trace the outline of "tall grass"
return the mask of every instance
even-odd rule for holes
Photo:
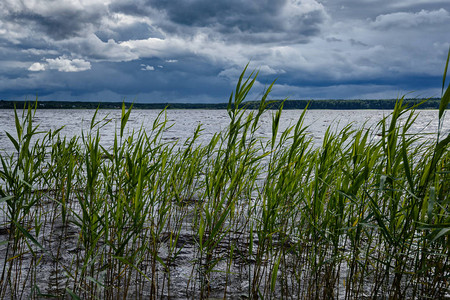
[[[229,297],[270,298],[431,298],[448,297],[450,228],[450,136],[442,136],[442,123],[450,97],[450,88],[444,89],[438,116],[440,125],[434,137],[413,134],[409,131],[418,117],[413,108],[406,108],[400,98],[392,113],[375,126],[358,128],[349,125],[339,132],[330,127],[325,133],[322,145],[314,146],[303,122],[307,109],[300,113],[297,123],[282,133],[278,129],[283,107],[272,113],[272,136],[259,138],[257,132],[261,118],[267,117],[268,97],[272,85],[265,91],[258,110],[246,110],[244,100],[255,82],[257,73],[246,77],[244,70],[229,101],[228,110],[230,122],[226,130],[216,133],[207,143],[199,144],[200,125],[184,143],[165,142],[163,135],[168,126],[164,110],[154,122],[152,130],[127,131],[127,123],[132,111],[123,107],[112,146],[102,145],[101,130],[109,121],[105,119],[98,120],[95,112],[88,130],[69,140],[57,131],[39,132],[33,121],[36,104],[25,107],[21,118],[15,109],[16,133],[7,134],[16,151],[1,156],[0,187],[1,206],[0,243],[2,256],[0,288],[0,298],[37,298],[53,297],[78,299],[157,298],[223,298]]]

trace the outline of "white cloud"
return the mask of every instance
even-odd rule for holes
[[[159,57],[163,57],[168,54],[173,54],[171,53],[166,53],[169,51],[173,51],[178,54],[183,51],[178,46],[185,46],[185,41],[181,39],[174,38],[168,39],[150,38],[143,40],[133,40],[125,41],[120,43],[121,46],[127,47],[140,56],[138,57],[150,57],[154,56]]]
[[[171,63],[175,63],[179,61],[175,59],[169,59],[164,62]]]
[[[55,69],[61,72],[76,72],[85,71],[91,69],[91,63],[82,59],[75,59],[71,60],[63,56],[55,59],[46,59],[47,64],[49,69]]]
[[[154,71],[155,69],[153,66],[141,64],[141,70],[146,71]]]
[[[448,6],[448,0],[397,0],[395,1],[389,1],[389,7],[396,8],[407,8],[412,6],[423,5],[421,6],[428,5],[442,5],[447,4]]]
[[[36,72],[39,71],[44,71],[45,69],[45,65],[41,63],[37,62],[35,63],[34,63],[27,69],[30,71]]]
[[[139,58],[138,54],[134,53],[131,48],[125,43],[118,43],[114,40],[110,39],[106,42],[104,42],[98,38],[95,34],[90,34],[85,37],[78,37],[56,43],[58,46],[68,49],[73,53],[85,57],[89,57],[89,59],[96,61],[101,61],[122,62],[135,60]]]
[[[58,53],[58,51],[54,50],[41,49],[31,48],[29,49],[27,49],[21,50],[22,53],[39,56],[42,55],[57,55]]]
[[[388,14],[381,15],[377,17],[373,23],[373,26],[376,28],[383,29],[395,27],[405,28],[409,29],[413,27],[432,25],[441,24],[448,24],[450,20],[450,15],[448,11],[442,8],[441,9],[432,11],[422,10],[418,13],[400,12]]]
[[[27,69],[34,72],[43,71],[47,69],[52,70],[57,70],[61,72],[76,72],[85,71],[91,69],[91,63],[82,59],[70,59],[64,56],[62,56],[55,59],[45,59],[45,63],[35,62]]]
[[[319,2],[315,0],[292,0],[287,2],[285,6],[283,7],[284,13],[286,17],[298,17],[298,16],[310,14],[310,13],[319,11],[325,13],[325,9],[323,5]]]
[[[6,0],[2,0],[4,8],[14,12],[29,11],[34,11],[42,15],[47,16],[51,16],[53,13],[68,10],[83,10],[91,8],[106,7],[112,1],[96,0],[81,1],[65,0],[59,0],[53,3],[46,3],[49,5],[44,5],[43,1],[31,0],[24,1]]]

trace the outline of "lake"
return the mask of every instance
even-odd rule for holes
[[[244,142],[179,150],[200,124],[203,130],[197,142],[206,145],[216,133],[227,129],[230,119],[226,110],[167,110],[162,142],[179,144],[159,147],[149,141],[139,144],[137,136],[122,143],[108,155],[99,154],[94,146],[88,151],[55,141],[49,142],[46,155],[14,155],[14,146],[5,132],[15,135],[14,110],[0,110],[0,154],[13,158],[4,160],[0,176],[0,237],[0,270],[9,280],[0,281],[0,298],[40,298],[41,292],[59,298],[67,298],[72,291],[82,299],[153,298],[173,299],[222,298],[364,299],[369,298],[448,298],[448,240],[435,232],[448,224],[449,157],[447,151],[436,163],[436,177],[427,176],[427,169],[435,159],[434,144],[427,144],[437,137],[438,125],[438,110],[419,110],[409,130],[413,137],[396,149],[390,141],[380,144],[380,129],[375,125],[391,111],[357,111],[309,110],[303,123],[314,145],[292,139],[274,149],[268,149],[248,137]],[[61,135],[71,137],[88,133],[95,110],[38,110],[34,118],[35,126],[39,123],[40,139],[47,131],[62,128]],[[106,148],[111,147],[121,122],[121,110],[100,110],[97,115],[100,143]],[[131,112],[125,135],[144,129],[149,134],[161,111],[136,109]],[[347,147],[349,140],[338,138],[320,147],[328,128],[338,132],[350,123],[357,129],[365,126],[371,134],[356,140],[353,148]],[[262,141],[271,138],[273,110],[262,115],[256,134]],[[286,109],[281,116],[279,133],[296,124],[303,111]],[[449,120],[440,123],[442,136],[449,134]],[[401,131],[404,117],[399,119],[395,130]],[[426,137],[426,142],[416,141],[416,137]],[[40,153],[38,149],[30,147],[31,153]],[[429,222],[433,228],[421,227]]]
[[[184,140],[192,135],[196,127],[201,123],[203,130],[199,142],[207,142],[213,134],[226,128],[229,123],[229,117],[226,110],[167,110],[168,129],[164,132],[163,139],[167,141],[176,140]],[[326,129],[330,126],[338,130],[352,122],[356,128],[363,126],[373,126],[385,116],[389,115],[391,111],[385,110],[309,110],[306,114],[304,126],[308,126],[307,133],[311,135],[316,145],[320,144]],[[39,131],[54,130],[64,126],[60,134],[70,137],[77,135],[81,136],[82,131],[87,131],[95,111],[86,109],[80,110],[53,110],[37,109],[35,116],[35,124],[39,124]],[[112,145],[114,138],[114,130],[120,128],[121,110],[99,110],[96,120],[111,120],[100,131],[103,146]],[[6,131],[15,136],[14,110],[0,110],[0,150],[10,154],[15,149],[5,133]],[[127,126],[128,134],[134,130],[138,130],[142,127],[147,130],[151,130],[154,120],[159,116],[160,110],[136,110],[132,111]],[[436,133],[438,126],[438,110],[422,110],[418,112],[419,116],[411,129],[411,133]],[[280,125],[280,132],[295,124],[302,112],[301,110],[285,110],[282,114]],[[260,127],[257,133],[260,137],[267,138],[271,137],[271,117],[274,111],[268,111],[263,116],[260,123]],[[450,122],[447,117],[442,127],[443,133],[448,133],[450,129]]]

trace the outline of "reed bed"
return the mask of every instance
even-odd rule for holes
[[[203,129],[199,126],[188,140],[181,142],[162,140],[168,126],[164,110],[155,121],[151,131],[138,130],[127,135],[126,126],[132,110],[123,106],[113,145],[106,148],[101,143],[101,131],[108,119],[97,120],[95,111],[89,128],[80,136],[69,139],[61,135],[59,130],[43,132],[32,122],[36,106],[29,105],[21,114],[15,111],[16,132],[7,134],[16,152],[1,155],[0,218],[0,298],[29,298],[104,299],[149,298],[182,299],[186,298],[319,299],[409,298],[432,299],[449,297],[450,199],[450,135],[443,137],[440,129],[433,136],[413,134],[408,130],[418,117],[413,108],[406,108],[400,98],[392,113],[375,126],[358,128],[350,125],[338,132],[328,129],[321,145],[313,146],[303,123],[306,110],[301,113],[297,123],[283,132],[277,132],[283,107],[272,113],[272,136],[259,139],[256,132],[269,104],[266,100],[272,86],[265,92],[258,110],[246,110],[243,103],[258,74],[245,77],[245,69],[228,104],[229,124],[226,130],[217,133],[206,143],[197,143]],[[450,96],[449,88],[442,95],[439,119],[441,125]]]

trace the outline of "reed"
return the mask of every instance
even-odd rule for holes
[[[246,110],[244,100],[256,80],[257,72],[246,76],[245,68],[228,103],[229,126],[223,131],[214,134],[208,142],[200,143],[201,124],[185,142],[163,140],[164,132],[170,127],[164,111],[155,119],[152,130],[129,131],[127,125],[133,109],[123,106],[112,146],[102,144],[101,133],[109,119],[98,119],[96,110],[88,128],[81,136],[69,139],[61,135],[60,129],[41,133],[33,121],[36,104],[24,108],[22,116],[15,110],[16,133],[6,133],[15,149],[14,153],[1,154],[0,187],[1,220],[0,251],[4,258],[1,263],[0,298],[40,298],[51,297],[80,299],[157,298],[220,298],[246,296],[253,299],[268,298],[435,298],[448,297],[449,282],[450,206],[450,135],[443,136],[442,124],[450,97],[450,88],[445,89],[445,70],[439,114],[439,129],[433,136],[409,132],[418,117],[414,107],[408,109],[400,98],[392,113],[370,127],[349,125],[340,131],[328,127],[321,145],[314,145],[303,122],[308,109],[299,113],[298,122],[283,132],[278,132],[283,106],[270,113],[267,99],[273,84],[264,92],[258,110]],[[272,135],[260,138],[257,133],[261,119],[272,117]]]

